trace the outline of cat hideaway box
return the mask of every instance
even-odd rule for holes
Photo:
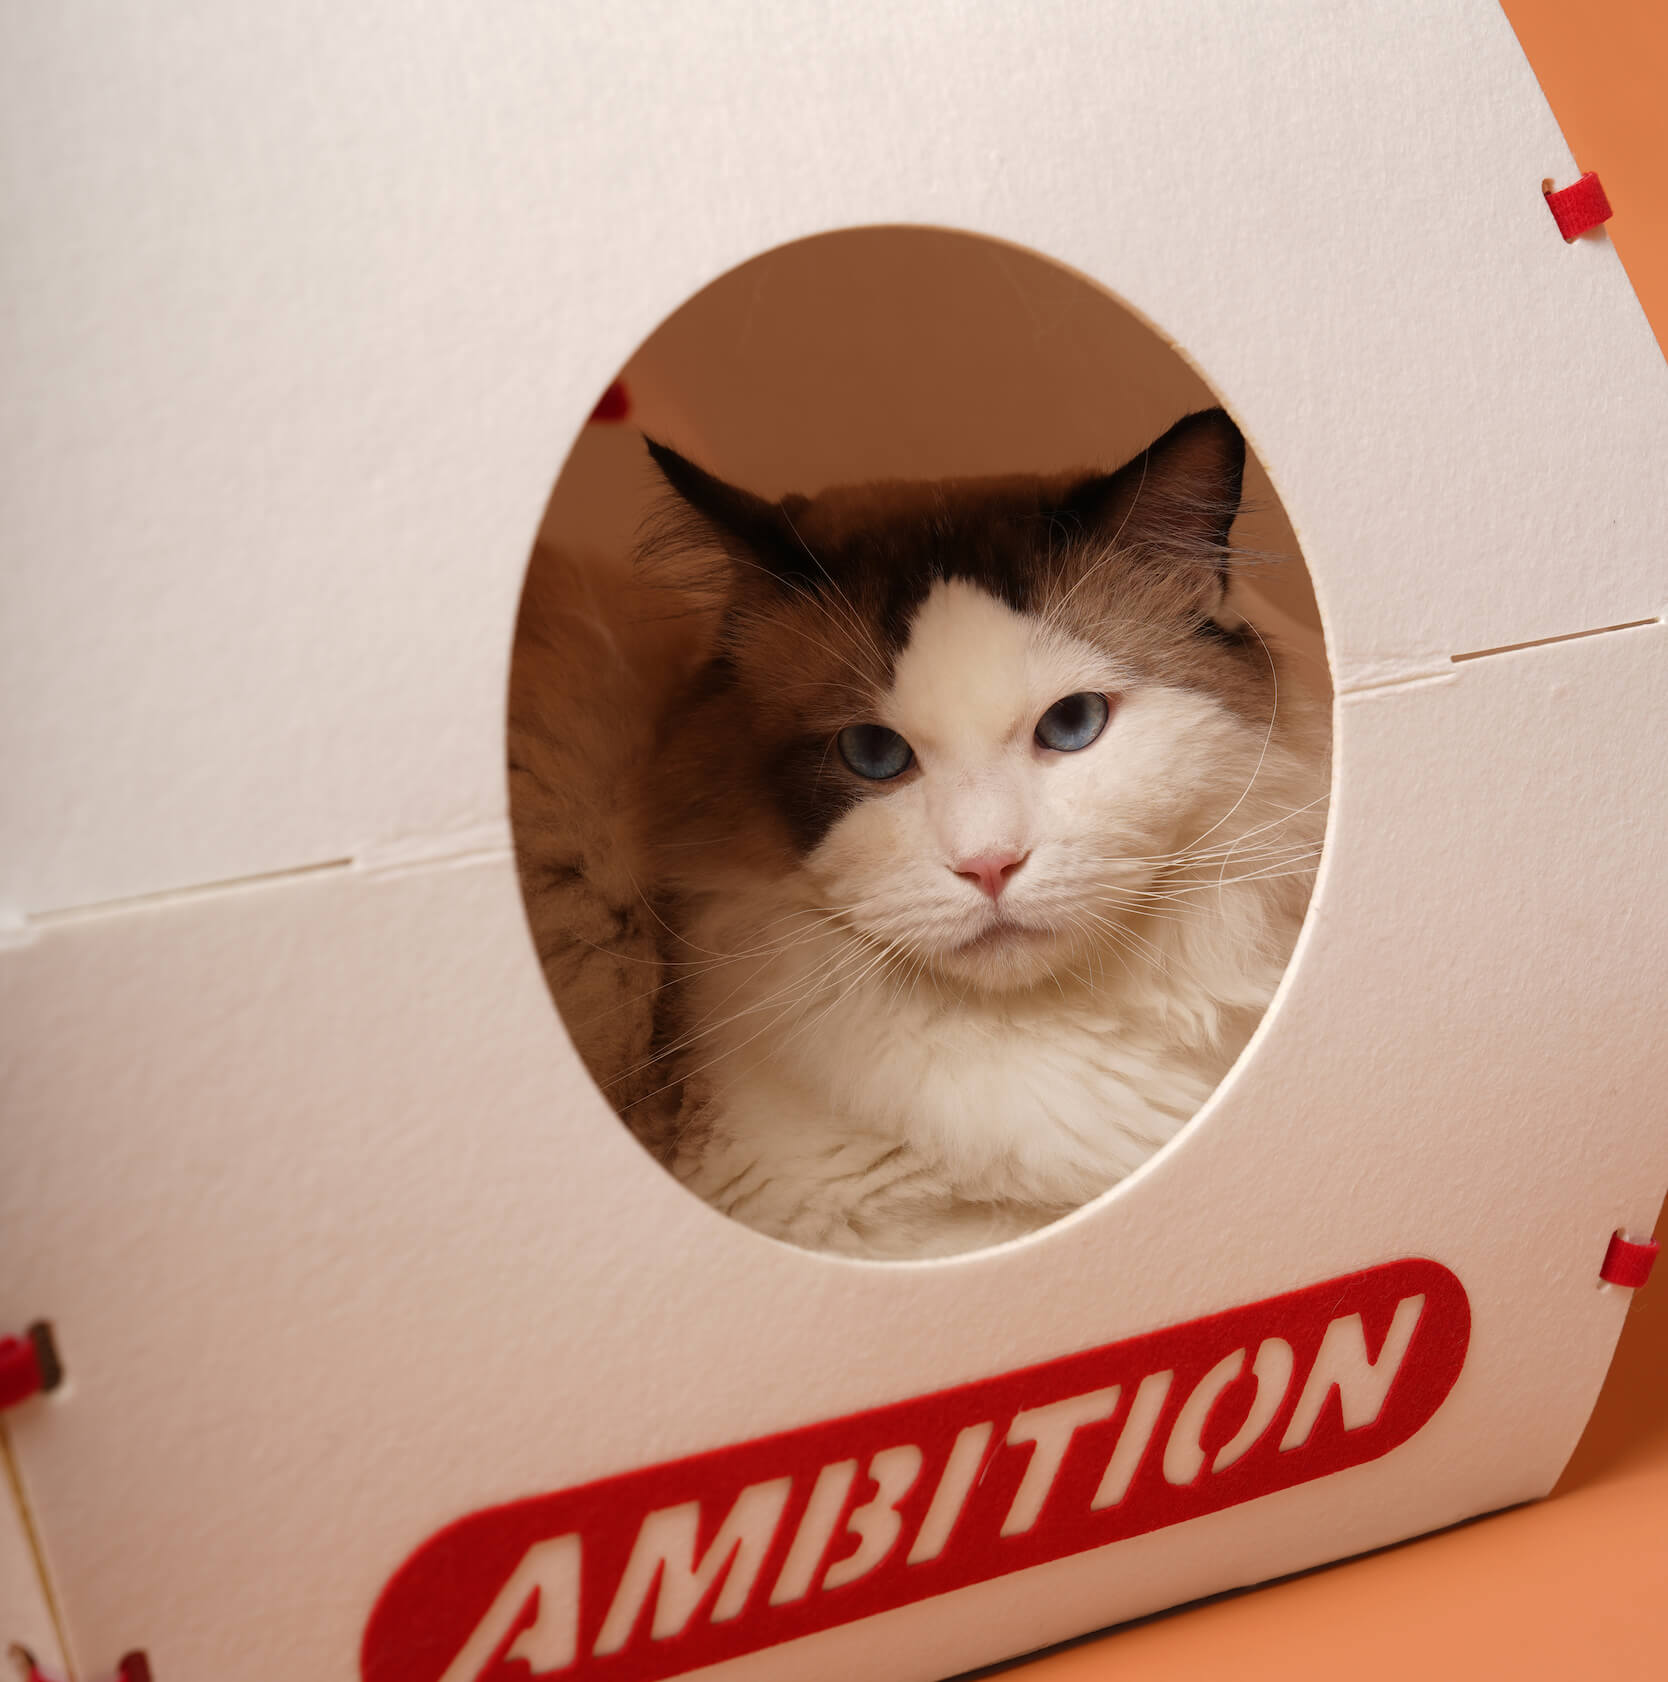
[[[1668,373],[1602,228],[1566,240],[1543,192],[1581,174],[1493,0],[1401,12],[1326,4],[756,5],[430,7],[13,9],[0,51],[11,306],[5,385],[7,658],[0,669],[5,1073],[0,1248],[0,1421],[12,1474],[0,1496],[0,1638],[27,1646],[44,1674],[98,1682],[139,1651],[158,1682],[299,1676],[367,1682],[640,1682],[695,1673],[760,1682],[924,1682],[1164,1606],[1368,1549],[1548,1491],[1590,1414],[1668,1177],[1660,1108],[1668,757],[1662,753]],[[1333,804],[1320,878],[1294,961],[1250,1048],[1177,1141],[1108,1195],[1021,1242],[938,1262],[876,1264],[791,1249],[719,1216],[654,1166],[604,1102],[556,1020],[528,934],[505,813],[505,674],[527,555],[558,464],[620,366],[685,299],[759,254],[845,228],[956,229],[1062,265],[1150,321],[1243,428],[1312,571],[1334,691]]]

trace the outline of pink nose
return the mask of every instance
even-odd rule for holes
[[[1000,896],[1009,880],[1025,861],[1028,855],[1009,851],[995,851],[961,861],[952,867],[956,874],[974,883],[994,901]]]

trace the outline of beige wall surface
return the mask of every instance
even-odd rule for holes
[[[587,427],[565,467],[544,528],[547,538],[611,558],[624,557],[655,485],[638,440],[641,431],[659,435],[723,475],[767,496],[873,479],[916,479],[1119,466],[1184,414],[1220,402],[1201,371],[1153,325],[1091,282],[1041,256],[995,240],[925,226],[850,229],[781,246],[718,276],[653,331],[621,371],[633,405],[629,422]],[[1257,416],[1239,415],[1253,447],[1235,542],[1253,555],[1243,607],[1260,625],[1284,637],[1317,688],[1327,684],[1318,610],[1293,530],[1255,447]]]

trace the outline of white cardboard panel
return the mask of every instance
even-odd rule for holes
[[[265,8],[157,0],[114,12],[84,4],[11,9],[0,23],[0,213],[10,265],[0,420],[6,659],[0,667],[1,905],[12,917],[421,844],[502,822],[502,677],[520,570],[555,468],[597,391],[648,331],[695,289],[761,249],[832,226],[905,221],[960,226],[1041,249],[1124,295],[1182,345],[1241,419],[1272,475],[1315,573],[1341,690],[1439,668],[1449,654],[1650,616],[1662,605],[1668,384],[1645,322],[1602,235],[1566,247],[1550,227],[1539,184],[1575,166],[1493,0],[1418,9],[1071,0],[1036,8],[725,3],[693,8],[659,0],[559,11],[536,4]]]
[[[0,969],[16,1053],[3,1097],[18,1171],[0,1178],[0,1315],[51,1311],[75,1382],[69,1393],[17,1419],[16,1442],[84,1669],[143,1644],[161,1676],[222,1681],[287,1673],[346,1680],[373,1597],[408,1551],[449,1519],[490,1504],[1003,1371],[1410,1253],[1451,1266],[1471,1297],[1473,1340],[1459,1383],[1431,1423],[1386,1459],[1175,1528],[735,1663],[729,1677],[903,1682],[1398,1537],[1549,1489],[1587,1418],[1628,1300],[1596,1279],[1608,1233],[1649,1223],[1668,1177],[1658,1104],[1665,1069],[1651,1017],[1663,990],[1668,914],[1650,847],[1668,798],[1668,763],[1638,721],[1668,705],[1668,632],[1657,626],[1453,666],[1445,679],[1349,696],[1339,708],[1340,796],[1316,907],[1285,989],[1247,1058],[1177,1145],[1091,1208],[1018,1246],[938,1264],[858,1264],[780,1247],[710,1212],[659,1173],[608,1113],[555,1026],[525,934],[508,857],[376,874],[346,870],[54,926]]]

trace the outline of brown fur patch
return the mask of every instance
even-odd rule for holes
[[[678,1101],[655,1062],[657,1002],[664,976],[661,941],[665,925],[653,881],[653,860],[631,790],[645,774],[651,756],[655,719],[703,658],[713,628],[669,610],[663,594],[542,545],[531,559],[516,629],[508,697],[509,808],[524,905],[547,984],[577,1050],[601,1088],[651,1148],[662,1148]]]

